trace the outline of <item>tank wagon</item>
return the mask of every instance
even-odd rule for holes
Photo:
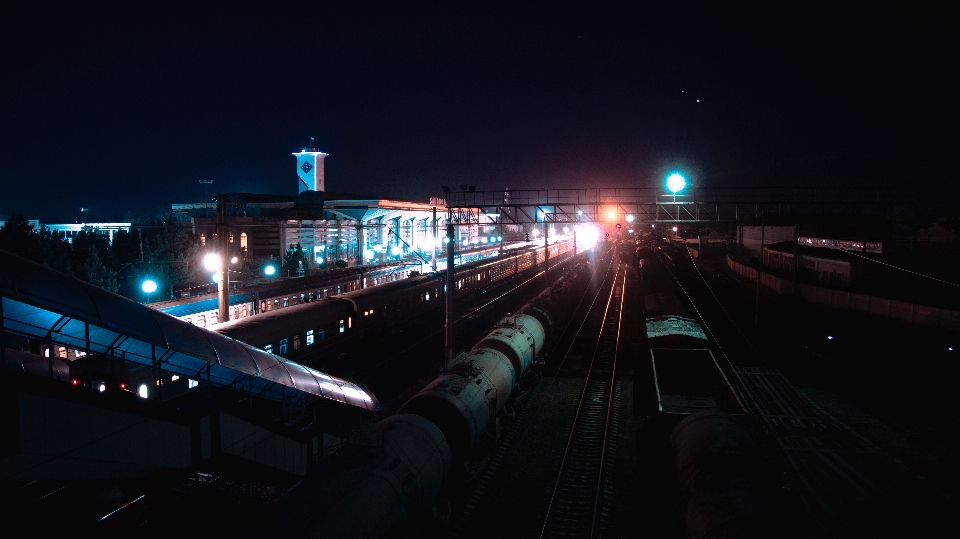
[[[442,308],[445,279],[443,272],[412,277],[401,280],[320,299],[312,295],[294,299],[294,303],[265,313],[224,323],[212,329],[226,336],[290,359],[296,359],[319,348],[327,348],[348,337],[367,331],[378,331],[407,322],[413,318]],[[456,284],[458,293],[471,294],[481,292],[490,286],[542,264],[545,258],[543,247],[522,250],[495,260],[473,262],[456,267]],[[572,254],[572,243],[557,243],[550,246],[553,260]]]
[[[362,466],[345,471],[326,479],[313,495],[306,495],[282,517],[282,526],[295,533],[334,537],[373,537],[383,535],[410,516],[430,507],[454,464],[462,461],[469,450],[492,424],[524,374],[534,362],[554,327],[549,313],[563,300],[581,290],[589,278],[588,263],[579,264],[519,312],[503,319],[474,348],[451,361],[445,372],[404,404],[396,414],[380,422],[368,437],[377,448],[377,455]]]

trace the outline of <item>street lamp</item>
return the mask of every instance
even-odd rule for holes
[[[221,267],[221,259],[219,255],[215,253],[209,253],[203,257],[203,265],[208,271],[215,272],[219,271]]]
[[[686,185],[686,181],[684,177],[678,173],[672,173],[667,179],[667,188],[673,192],[674,202],[676,202],[676,193],[684,189]]]
[[[147,295],[147,299],[146,303],[149,303],[150,295],[151,294],[156,291],[158,287],[156,282],[151,279],[145,279],[142,284],[141,287],[143,291]]]
[[[265,266],[263,271],[266,276],[271,277],[275,275],[277,271],[275,266],[273,264],[269,264]]]

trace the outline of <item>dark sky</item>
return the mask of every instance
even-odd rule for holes
[[[204,198],[198,179],[214,179],[214,190],[295,193],[294,153],[312,136],[327,158],[327,189],[423,199],[440,194],[439,185],[475,184],[478,189],[658,185],[669,169],[683,170],[699,185],[831,185],[841,181],[868,185],[902,185],[926,181],[957,183],[952,157],[957,154],[957,9],[951,1],[926,5],[882,3],[840,9],[803,3],[763,10],[689,6],[609,8],[604,3],[581,1],[526,8],[443,1],[423,7],[330,7],[317,1],[252,8],[246,2],[179,4],[130,2],[121,7],[33,3],[3,16],[2,100],[0,104],[0,215],[21,212],[51,220],[75,221],[81,206],[93,208],[89,220],[103,220]]]

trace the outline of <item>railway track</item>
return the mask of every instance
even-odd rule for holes
[[[600,535],[607,522],[609,499],[612,493],[612,479],[609,475],[610,461],[615,453],[615,442],[618,426],[617,410],[620,396],[616,382],[617,356],[620,339],[625,284],[626,266],[618,263],[602,317],[602,323],[568,437],[558,473],[552,488],[540,536],[544,538],[561,537],[594,537]]]
[[[784,488],[790,491],[787,502],[794,518],[808,536],[844,536],[897,531],[908,535],[928,526],[921,514],[934,511],[939,504],[925,486],[873,444],[809,402],[799,390],[755,346],[746,328],[744,312],[749,310],[741,299],[738,306],[729,294],[719,297],[690,256],[677,253],[671,258],[659,257],[697,313],[703,325],[725,359],[723,366],[748,410],[774,442],[784,477]]]

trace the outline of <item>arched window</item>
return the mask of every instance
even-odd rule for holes
[[[247,247],[247,234],[243,231],[240,235],[240,245],[241,249],[246,249]]]

